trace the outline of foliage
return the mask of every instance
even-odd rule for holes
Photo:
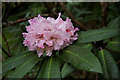
[[[53,51],[54,54],[50,57],[43,56],[39,58],[34,50],[34,52],[32,52],[28,51],[27,47],[24,47],[23,42],[22,32],[25,32],[25,28],[24,26],[28,25],[28,22],[26,21],[14,25],[6,26],[8,27],[3,27],[3,33],[7,41],[8,45],[6,45],[6,42],[4,38],[2,38],[2,46],[4,50],[8,53],[8,47],[9,45],[11,57],[7,56],[3,50],[2,54],[3,52],[3,61],[2,65],[3,69],[2,73],[0,73],[3,77],[3,79],[8,78],[59,78],[59,79],[63,78],[67,78],[71,77],[73,78],[75,77],[71,75],[71,73],[75,74],[75,70],[79,70],[96,74],[98,74],[98,78],[103,78],[107,79],[114,78],[119,79],[119,67],[120,63],[116,64],[116,62],[119,62],[120,58],[120,52],[119,48],[120,46],[119,33],[120,27],[119,29],[120,18],[119,13],[118,15],[120,5],[119,7],[118,3],[107,3],[109,4],[108,9],[107,21],[107,25],[105,26],[101,26],[101,8],[100,3],[75,3],[67,2],[69,3],[65,3],[66,8],[73,14],[75,18],[84,24],[88,27],[88,30],[86,31],[81,30],[79,33],[78,40],[76,41],[71,45],[59,51]],[[28,17],[35,16],[38,14],[45,14],[47,13],[52,14],[52,13],[45,5],[45,3],[27,3],[17,2],[15,3],[2,3],[3,9],[3,24],[6,24],[12,21],[19,19]],[[57,13],[62,11],[62,17],[65,18],[68,16],[66,12],[62,9],[61,8],[57,3],[53,3],[56,8],[53,8],[52,11],[56,9]]]

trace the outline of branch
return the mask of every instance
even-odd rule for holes
[[[59,4],[68,15],[76,25],[80,27],[80,28],[84,30],[88,30],[88,28],[86,27],[73,16],[70,11],[68,11],[64,5],[63,1],[62,3],[61,1]]]
[[[106,26],[106,22],[107,14],[107,8],[108,6],[106,2],[100,2],[102,10],[102,26]]]
[[[11,55],[7,53],[7,52],[0,44],[0,47],[5,54],[10,57],[11,57]]]
[[[44,2],[45,6],[47,7],[48,11],[50,11],[54,17],[57,16],[56,6],[52,3],[50,2]],[[51,10],[54,8],[55,8],[55,10]]]
[[[10,52],[10,49],[7,41],[3,33],[2,32],[2,36],[4,40],[8,50],[8,53],[7,53],[6,52],[3,48],[1,49],[5,52],[3,53],[8,54],[9,57],[12,56]]]
[[[32,18],[37,17],[38,16],[32,16],[34,17],[29,17],[16,20],[12,22],[5,24],[3,24],[3,27],[5,27],[17,24],[28,20]],[[42,14],[44,15],[40,15],[46,17],[47,16],[51,16],[48,14]]]

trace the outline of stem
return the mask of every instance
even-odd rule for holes
[[[34,17],[29,17],[20,19],[10,22],[6,24],[3,24],[3,27],[5,27],[17,24],[28,20],[32,18],[36,17],[38,16],[32,16]],[[44,14],[40,16],[46,16],[44,17],[49,16],[51,15],[48,14]]]
[[[11,57],[11,55],[7,53],[7,52],[0,44],[0,47],[5,54],[10,57]]]
[[[10,49],[6,38],[2,32],[2,36],[5,42],[6,46],[8,50],[8,53],[7,53],[9,57],[12,56],[10,52]],[[3,49],[5,53],[6,53],[4,49],[2,47],[2,51]]]
[[[106,26],[106,22],[107,14],[107,7],[108,7],[106,2],[100,2],[102,10],[102,26]]]
[[[56,6],[54,5],[52,4],[54,3],[48,2],[44,2],[44,3],[47,8],[52,14],[54,17],[57,16]],[[55,10],[54,11],[51,9],[55,8]]]

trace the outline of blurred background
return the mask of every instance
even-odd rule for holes
[[[102,27],[105,27],[108,23],[109,22],[114,19],[118,16],[120,15],[120,4],[118,3],[105,3],[99,2],[95,3],[79,2],[70,2],[60,3],[54,2],[50,3],[44,2],[4,2],[2,4],[2,33],[2,43],[3,57],[3,61],[8,58],[15,55],[27,52],[29,51],[24,47],[23,42],[23,38],[22,33],[26,31],[25,28],[25,26],[29,25],[28,23],[28,19],[32,18],[38,15],[39,14],[42,16],[46,17],[51,16],[49,17],[57,18],[59,11],[60,13],[61,11],[63,20],[65,20],[67,16],[68,17],[72,19],[73,24],[75,27],[79,27],[81,31],[84,30],[98,29]],[[90,72],[80,71],[81,70],[76,70],[70,74],[67,78],[67,79],[72,78],[74,79],[79,78],[86,78],[84,79],[91,78],[98,78],[98,74]],[[28,74],[23,77],[29,78],[35,76],[36,72],[33,68]],[[120,54],[118,53],[112,55],[115,57],[116,62],[119,66],[120,68]],[[3,74],[6,75],[8,74]],[[9,72],[8,73],[9,75]]]

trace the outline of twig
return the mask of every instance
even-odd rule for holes
[[[119,60],[115,63],[118,64],[120,63],[120,60]]]
[[[82,71],[82,76],[83,74],[85,79],[86,78],[87,72],[86,71]]]
[[[102,26],[106,26],[106,22],[107,14],[107,7],[108,7],[106,2],[100,2],[102,10]]]
[[[95,76],[95,80],[98,80],[98,73],[96,73]]]
[[[34,17],[29,17],[16,20],[12,22],[5,24],[3,24],[3,27],[5,27],[17,24],[28,20],[32,18],[36,17],[38,16],[32,16]],[[43,16],[51,16],[48,14],[42,14],[44,15],[40,15]]]
[[[11,55],[7,53],[7,52],[0,44],[0,47],[5,54],[10,57],[11,57]]]
[[[44,3],[48,10],[49,8],[50,11],[54,17],[57,16],[57,13],[55,5],[52,4],[54,3],[48,2],[44,2]],[[55,8],[55,10],[54,11],[51,9]]]
[[[7,41],[6,38],[2,32],[2,36],[5,42],[6,46],[8,50],[8,55],[11,56],[12,56],[10,52],[10,49]]]
[[[68,15],[76,25],[80,27],[80,28],[84,30],[88,30],[88,28],[86,27],[73,16],[70,11],[68,11],[66,7],[65,7],[63,2],[60,2],[59,4]]]

